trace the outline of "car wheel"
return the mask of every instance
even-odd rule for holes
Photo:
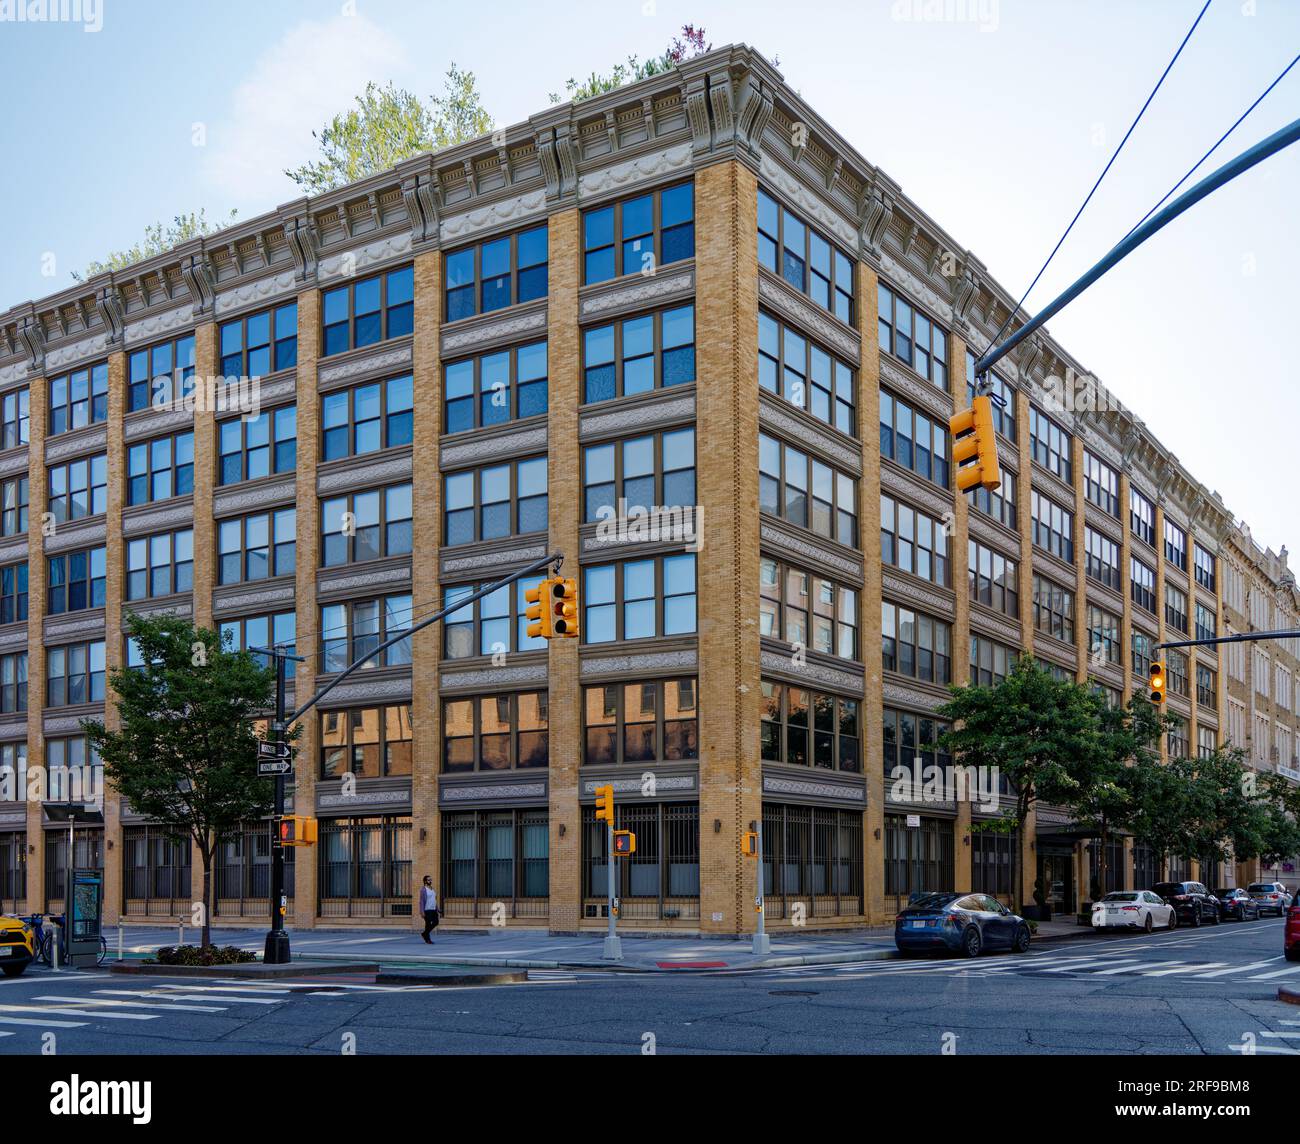
[[[1013,940],[1012,949],[1014,953],[1021,954],[1026,953],[1030,947],[1031,937],[1030,932],[1027,926],[1021,926],[1017,931]]]
[[[1144,926],[1144,931],[1148,934],[1153,933],[1154,924],[1152,915],[1148,912],[1145,919]]]
[[[1220,924],[1222,918],[1219,910],[1215,909],[1212,913],[1211,918],[1211,924],[1216,925]]]
[[[1191,925],[1195,928],[1199,928],[1202,923],[1202,918],[1199,906],[1193,912]]]
[[[5,977],[16,977],[22,974],[26,967],[26,963],[19,965],[14,965],[6,964],[0,968]]]
[[[962,947],[962,954],[968,958],[977,958],[982,951],[982,936],[977,926],[973,926],[968,927],[963,936]]]
[[[1170,913],[1167,929],[1174,930],[1178,927],[1178,918],[1176,910],[1171,908]]]

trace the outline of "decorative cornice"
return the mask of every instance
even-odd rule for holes
[[[922,478],[915,477],[890,465],[882,465],[880,473],[882,490],[889,494],[908,501],[934,515],[936,519],[942,521],[946,515],[953,511],[951,500],[946,500]],[[967,514],[973,519],[974,514]]]
[[[319,494],[362,487],[374,483],[382,483],[394,480],[410,480],[412,473],[412,459],[410,453],[364,465],[353,465],[318,475],[317,490]]]
[[[291,583],[286,585],[270,585],[260,588],[248,585],[241,585],[232,590],[213,592],[212,608],[216,612],[226,613],[250,609],[262,609],[293,603],[295,596],[295,586]]]
[[[54,617],[45,619],[43,636],[46,642],[55,642],[86,634],[103,634],[105,617],[102,609],[95,609],[93,614],[87,617],[75,618]]]
[[[579,789],[580,797],[594,797],[597,786],[604,785],[613,786],[615,794],[640,795],[642,790],[642,769],[652,769],[648,766],[644,768],[637,768],[637,774],[628,777],[586,778],[580,779]],[[698,785],[697,776],[692,774],[679,774],[677,775],[655,775],[655,791],[687,792],[696,790]]]
[[[317,578],[317,588],[318,594],[385,588],[409,582],[411,578],[411,568],[404,563],[396,566],[360,571],[354,569],[346,570],[341,573],[319,572]]]
[[[941,697],[885,680],[881,688],[883,701],[887,704],[897,704],[929,712],[935,711],[947,701],[947,697]]]
[[[860,696],[863,692],[863,680],[861,676],[837,670],[811,660],[805,660],[797,668],[793,666],[789,655],[784,656],[768,650],[762,650],[760,658],[761,670],[791,674],[853,696]]]
[[[321,810],[331,809],[362,810],[372,807],[397,808],[410,806],[411,794],[409,788],[388,790],[360,790],[354,794],[328,793],[318,790],[316,796],[316,807]]]
[[[330,692],[331,705],[341,706],[356,702],[392,700],[397,701],[409,701],[412,694],[412,682],[409,676],[371,680],[353,675],[348,682],[340,684]]]
[[[861,361],[861,340],[849,334],[817,307],[796,296],[792,290],[760,270],[759,281],[759,298],[770,304],[786,319],[799,324],[816,340],[820,340],[845,357],[856,367]]]
[[[193,324],[195,317],[195,311],[192,304],[187,304],[147,317],[126,324],[123,331],[123,341],[127,344],[164,337],[168,334]]]
[[[788,438],[811,447],[845,468],[855,477],[861,476],[862,458],[860,451],[850,449],[834,438],[831,433],[814,428],[783,410],[773,402],[760,395],[759,410],[760,425],[783,434]]]
[[[68,457],[75,456],[85,453],[92,453],[106,449],[107,439],[107,427],[101,426],[46,439],[44,454],[46,463],[52,463]]]
[[[659,272],[649,275],[635,277],[628,281],[619,283],[617,287],[595,293],[583,298],[581,305],[581,319],[586,320],[611,312],[618,312],[652,305],[667,298],[689,295],[694,289],[694,273],[688,270],[684,273],[670,273]]]
[[[374,351],[338,363],[318,366],[317,372],[318,384],[322,387],[336,385],[367,374],[389,371],[410,370],[412,361],[412,347],[409,343],[402,346]]]
[[[693,420],[695,416],[695,398],[693,393],[665,401],[651,402],[604,412],[580,412],[579,435],[582,440],[626,431],[663,425],[680,420]]]
[[[214,311],[217,316],[223,316],[232,312],[271,302],[287,294],[296,292],[297,282],[294,272],[285,271],[278,274],[265,276],[217,293],[214,299]]]
[[[901,598],[907,601],[933,610],[936,617],[942,619],[951,615],[954,605],[952,597],[925,588],[905,577],[886,569],[882,569],[882,593]]]
[[[500,568],[506,565],[537,559],[545,555],[547,551],[545,545],[539,545],[457,557],[443,557],[441,564],[443,576],[455,576],[485,568]]]
[[[372,266],[398,259],[411,253],[412,237],[409,230],[405,230],[354,249],[336,252],[319,259],[316,278],[323,284],[336,277],[342,276],[349,278],[362,273]]]
[[[946,423],[953,413],[952,399],[947,393],[914,375],[891,355],[881,353],[880,358],[881,383],[905,398],[922,407],[922,412],[940,421]]]
[[[690,167],[693,149],[689,143],[683,143],[658,151],[645,153],[628,160],[601,168],[593,173],[578,175],[578,193],[580,198],[593,198],[611,191],[621,191],[631,188],[640,189],[642,184]]]
[[[192,427],[195,421],[194,411],[181,409],[151,411],[143,415],[127,419],[123,425],[123,437],[125,441],[130,442]]]
[[[74,525],[66,524],[58,527],[53,534],[45,539],[44,550],[48,553],[60,552],[79,547],[91,547],[104,543],[106,536],[106,523],[102,520],[87,524],[78,523]]]
[[[110,339],[107,333],[101,332],[90,337],[49,349],[45,356],[45,367],[48,373],[87,359],[102,356],[108,352],[110,345]]]
[[[1022,638],[1018,627],[991,615],[986,611],[973,606],[970,610],[970,626],[973,634],[977,628],[983,633],[987,633],[1005,641],[1009,645],[1018,650],[1021,646]],[[954,648],[954,655],[958,654]]]
[[[817,561],[829,568],[834,569],[846,576],[861,580],[863,572],[862,563],[848,560],[809,539],[793,535],[763,520],[760,526],[760,543],[776,548],[800,558]]]
[[[856,254],[858,236],[855,222],[814,192],[765,151],[761,158],[759,171],[761,179],[787,199],[805,220],[816,228],[826,232],[839,244]]]
[[[633,676],[652,672],[696,669],[698,660],[695,650],[682,650],[593,658],[584,658],[581,663],[580,674],[585,677],[615,673]]]
[[[525,451],[545,450],[547,446],[547,430],[544,426],[531,429],[495,435],[460,444],[443,446],[440,452],[439,464],[441,469],[446,470],[464,465],[483,462],[505,455],[511,455]]]
[[[545,218],[547,192],[539,189],[510,197],[484,206],[444,217],[438,228],[441,244],[445,246],[461,243],[480,233]]]
[[[214,297],[214,277],[211,266],[206,256],[201,253],[185,257],[181,266],[182,277],[190,294],[192,307],[195,317],[211,315]]]
[[[218,517],[274,505],[293,505],[296,500],[296,482],[294,476],[285,477],[246,487],[236,486],[215,490],[213,512]]]
[[[835,784],[810,780],[788,778],[765,773],[762,780],[764,793],[801,797],[807,797],[861,803],[865,803],[866,797],[865,789],[861,785]]]
[[[501,783],[454,784],[443,780],[439,785],[439,802],[478,802],[502,800],[517,800],[543,798],[547,796],[547,785],[545,781]]]
[[[547,664],[543,663],[511,667],[496,667],[458,671],[440,671],[438,685],[440,690],[482,689],[523,684],[546,683],[548,676]]]
[[[542,307],[517,316],[476,323],[468,328],[442,335],[442,355],[446,357],[484,344],[524,337],[533,334],[542,334],[547,328],[547,309]]]
[[[136,536],[161,529],[168,529],[187,524],[193,524],[194,505],[188,502],[166,508],[138,514],[124,515],[122,522],[122,534],[129,536]]]

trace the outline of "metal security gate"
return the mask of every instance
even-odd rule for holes
[[[214,878],[215,916],[269,918],[270,904],[271,825],[269,821],[249,824],[221,838],[216,849]],[[294,897],[296,848],[285,848],[285,894],[291,901]]]
[[[448,918],[497,917],[543,919],[549,916],[549,822],[546,810],[502,810],[494,811],[469,811],[442,815],[442,865],[439,889],[441,912]]]
[[[659,920],[698,919],[700,915],[699,817],[698,804],[615,804],[616,828],[635,831],[637,839],[637,853],[617,860],[616,868],[622,920]],[[607,834],[605,823],[595,820],[595,807],[583,807],[583,850],[584,918],[604,917],[607,906],[608,875]]]
[[[0,832],[0,912],[19,914],[26,911],[26,898],[27,856],[25,831]]]
[[[805,917],[860,916],[863,912],[863,867],[862,814],[858,811],[776,804],[763,804],[763,844],[765,915],[772,919],[796,917],[801,906]]]
[[[1134,875],[1134,889],[1139,890],[1149,889],[1159,880],[1159,864],[1152,848],[1148,845],[1134,844],[1133,849]]]
[[[318,916],[325,918],[352,917],[365,918],[408,917],[412,914],[411,881],[411,821],[408,815],[387,817],[323,820],[319,823]]]
[[[133,826],[122,829],[123,912],[131,916],[174,916],[190,913],[194,897],[191,891],[191,841],[187,838],[182,841],[170,836],[159,826]]]
[[[45,831],[45,913],[61,913],[64,908],[65,880],[68,857],[68,832],[66,828],[56,828]],[[90,828],[74,829],[73,866],[78,869],[103,869],[103,828]]]
[[[908,827],[904,815],[885,815],[885,893],[887,906],[891,901],[895,912],[905,907],[912,893],[955,890],[954,864],[953,823],[948,819],[920,818],[920,826]]]

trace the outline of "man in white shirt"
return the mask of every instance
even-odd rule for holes
[[[430,933],[439,923],[437,896],[432,884],[431,876],[426,875],[423,879],[423,884],[420,891],[419,908],[425,920],[425,927],[422,934],[423,940],[428,944],[433,944]]]

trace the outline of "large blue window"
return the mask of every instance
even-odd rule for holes
[[[758,192],[758,258],[760,263],[850,326],[853,321],[854,284],[852,259],[792,212],[783,207],[761,188]]]
[[[176,397],[188,395],[193,385],[195,354],[195,342],[193,333],[129,353],[127,361],[128,413],[148,409],[153,402],[168,404]]]
[[[106,548],[99,547],[91,549],[48,557],[48,577],[47,613],[53,615],[104,606],[106,593]],[[23,583],[26,591],[26,566],[23,566]]]
[[[580,633],[586,644],[689,634],[696,632],[696,559],[693,553],[584,567],[583,619]]]
[[[321,432],[322,436],[322,460],[327,461],[410,444],[413,436],[413,380],[410,374],[326,395],[322,398]]]
[[[608,325],[585,330],[583,336],[585,401],[591,403],[639,394],[695,380],[694,306],[686,306],[630,318]]]
[[[322,300],[323,324],[323,357],[366,346],[412,333],[413,327],[413,268],[408,266],[325,291]]]
[[[51,378],[49,382],[50,427],[49,432],[51,436],[106,420],[108,412],[108,362],[103,362]]]
[[[658,266],[694,256],[694,223],[693,184],[688,182],[586,212],[583,217],[584,279],[586,284],[601,282],[621,275],[653,273]]]
[[[188,494],[193,491],[194,445],[192,431],[129,446],[128,452],[127,505],[136,505]]]
[[[295,366],[297,362],[297,300],[285,305],[221,324],[219,337],[222,375],[226,377],[257,377]]]
[[[444,370],[445,432],[452,433],[499,424],[513,420],[545,414],[547,410],[547,342],[543,340],[525,345],[451,363]]]
[[[236,419],[219,423],[219,483],[223,485],[262,478],[272,474],[292,471],[296,465],[296,405],[289,405],[273,410],[264,410],[255,417]]]
[[[445,261],[446,287],[446,321],[453,321],[545,297],[548,289],[548,234],[546,224],[532,229],[475,245],[449,254]]]

